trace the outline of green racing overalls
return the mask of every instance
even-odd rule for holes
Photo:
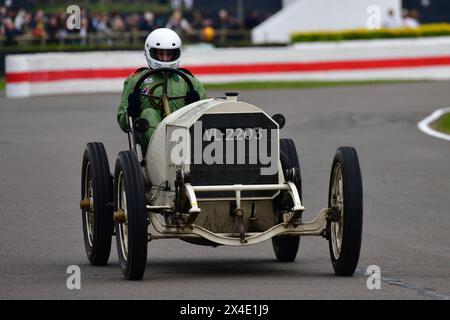
[[[149,142],[157,126],[165,116],[161,100],[140,96],[140,108],[141,110],[140,117],[146,119],[150,126],[146,133],[137,135],[145,155]],[[126,132],[127,128],[126,113],[128,105],[128,97],[133,91],[138,81],[149,69],[145,68],[141,68],[136,71],[125,80],[121,99],[117,114],[117,120],[122,130]],[[163,75],[157,72],[143,81],[140,87],[140,92],[157,96],[162,95],[163,83]],[[189,91],[187,83],[179,75],[172,73],[168,79],[167,92],[169,97],[174,96],[184,96]],[[201,100],[206,98],[206,93],[202,84],[192,75],[187,71],[178,69],[187,75],[191,81]],[[169,106],[171,113],[185,106],[186,104],[184,99],[169,100]]]

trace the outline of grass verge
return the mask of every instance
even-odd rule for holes
[[[417,28],[406,28],[406,27],[390,29],[384,29],[370,30],[362,28],[363,29],[358,29],[335,31],[303,32],[294,32],[291,37],[291,41],[294,43],[321,41],[332,41],[355,40],[389,39],[410,38],[432,37],[441,36],[450,36],[450,24],[446,23],[438,23],[436,24],[426,24],[422,25]]]
[[[261,89],[259,90],[272,89],[291,89],[316,88],[346,86],[366,85],[383,84],[408,83],[413,83],[419,81],[395,80],[373,80],[369,81],[290,81],[256,82],[244,82],[222,83],[213,83],[205,84],[205,88],[208,90],[228,90]]]
[[[450,113],[445,113],[447,114],[442,115],[438,120],[431,124],[431,125],[434,129],[447,134],[450,134]]]
[[[349,86],[368,85],[385,84],[408,83],[413,83],[419,81],[393,80],[381,80],[377,81],[334,81],[330,82],[326,81],[291,81],[257,82],[245,82],[223,83],[214,84],[214,83],[205,84],[205,90],[228,90],[233,91],[251,89],[255,90],[282,89],[299,89],[333,87]],[[0,76],[0,91],[5,90],[5,79]]]

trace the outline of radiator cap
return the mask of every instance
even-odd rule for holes
[[[227,101],[233,101],[233,102],[237,101],[237,98],[239,94],[238,92],[226,92],[225,95]]]

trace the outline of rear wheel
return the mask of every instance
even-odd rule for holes
[[[339,147],[336,152],[332,165],[329,188],[328,206],[331,210],[331,214],[327,224],[327,233],[329,240],[329,249],[333,267],[335,274],[341,276],[349,276],[353,275],[359,259],[362,235],[363,207],[362,182],[358,157],[355,149],[350,147]]]
[[[112,188],[112,181],[106,152],[102,143],[88,143],[84,152],[82,166],[81,196],[82,222],[84,240],[86,252],[89,260],[92,265],[106,265],[110,256],[112,232],[113,228],[113,208],[112,203],[113,199]]]
[[[302,191],[301,180],[300,165],[294,141],[291,139],[280,139],[280,155],[283,172],[287,170],[287,169],[298,168],[298,175],[294,182],[299,193],[300,199],[302,199]],[[272,238],[273,249],[278,261],[283,262],[293,262],[297,255],[300,242],[300,236],[285,236],[281,235]],[[293,205],[289,195],[287,195],[286,199],[281,199],[277,206],[279,210],[290,209]],[[277,223],[282,223],[282,212],[279,212],[277,216]],[[286,208],[283,207],[287,204]]]
[[[147,260],[147,246],[148,240],[147,219],[144,180],[141,167],[135,153],[128,151],[124,151],[119,153],[115,168],[114,201],[117,218],[115,227],[116,231],[117,247],[120,265],[125,278],[128,280],[139,280],[143,277]]]

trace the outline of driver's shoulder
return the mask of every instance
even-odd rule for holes
[[[142,67],[137,69],[129,76],[132,77],[138,77],[144,73],[142,72],[144,72],[150,69],[147,67]]]
[[[201,84],[200,82],[191,71],[185,68],[179,68],[177,69],[187,75],[188,78],[192,81],[194,85],[197,85]]]
[[[124,82],[125,84],[132,85],[136,84],[141,77],[146,73],[144,72],[150,69],[146,67],[143,67],[136,70],[127,77]]]
[[[178,70],[182,72],[188,76],[190,78],[195,78],[195,77],[191,71],[185,68],[178,68]]]
[[[136,70],[128,76],[127,80],[130,81],[138,81],[143,74],[144,76],[145,71],[149,70],[149,68],[145,67],[143,67]]]

